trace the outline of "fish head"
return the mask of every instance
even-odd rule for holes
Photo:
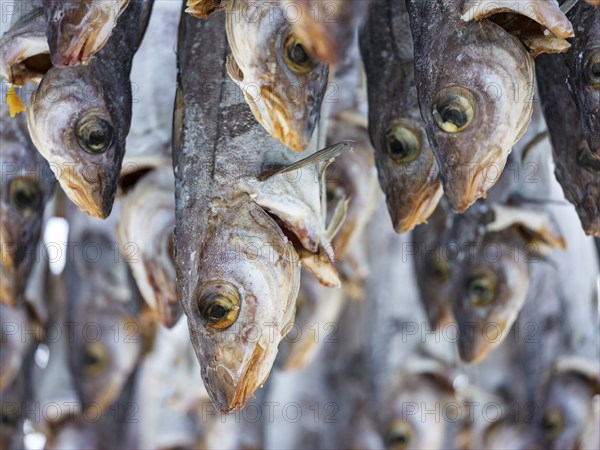
[[[444,444],[447,432],[445,416],[455,418],[460,414],[456,409],[461,407],[456,401],[453,387],[450,381],[443,375],[436,370],[431,371],[427,370],[419,373],[404,373],[402,379],[394,390],[380,420],[380,432],[388,449],[404,449],[445,448]],[[434,414],[424,414],[424,411],[441,411]]]
[[[14,304],[22,294],[25,283],[35,259],[35,250],[40,236],[45,205],[53,191],[55,180],[48,166],[31,142],[24,117],[9,118],[3,107],[0,156],[3,168],[0,195],[0,247],[1,263],[0,302]]]
[[[597,119],[600,114],[600,45],[596,45],[587,49],[583,54],[583,58],[577,58],[576,64],[583,75],[576,80],[583,85],[577,90],[576,94],[581,109],[582,127],[591,150],[600,159],[600,126]]]
[[[511,149],[526,130],[532,115],[531,87],[534,80],[533,61],[518,40],[493,23],[466,23],[459,32],[451,32],[435,49],[433,54],[429,56],[432,69],[428,74],[431,78],[428,85],[418,86],[421,109],[430,143],[439,166],[445,194],[454,209],[463,213],[477,198],[485,197],[487,190],[495,183],[502,172]],[[529,86],[529,94],[524,86]]]
[[[32,140],[40,152],[49,163],[51,168],[67,196],[83,211],[92,216],[105,218],[110,214],[116,191],[118,178],[124,151],[126,132],[121,126],[123,118],[111,99],[115,92],[107,92],[91,70],[86,65],[70,68],[54,68],[49,71],[33,95],[30,106],[27,110],[28,124]]]
[[[295,301],[298,294],[300,271],[299,261],[294,249],[277,224],[262,208],[250,201],[243,201],[214,218],[207,234],[208,238],[203,247],[197,283],[191,296],[182,300],[184,311],[187,316],[193,345],[200,363],[202,378],[212,401],[221,411],[226,412],[241,408],[256,389],[262,386],[272,367],[279,343],[288,332],[295,313]]]
[[[320,116],[321,104],[325,93],[329,71],[328,67],[309,56],[304,47],[304,43],[293,31],[290,24],[286,20],[281,9],[271,3],[251,2],[238,2],[244,4],[244,8],[234,9],[227,17],[226,22],[227,34],[232,53],[228,60],[227,69],[230,76],[240,88],[257,121],[273,136],[292,149],[302,151],[308,146]]]
[[[80,2],[58,1],[48,2],[44,12],[47,19],[47,36],[53,66],[61,67],[79,65],[89,63],[94,54],[101,50],[107,42],[120,14],[128,4],[128,0],[108,1],[89,1],[78,1]]]
[[[556,163],[555,170],[556,176],[563,188],[566,198],[574,204],[584,230],[589,235],[600,236],[600,156],[592,153],[586,140],[581,138],[577,149],[577,140],[571,140],[568,144],[574,151],[562,155]]]
[[[594,411],[593,397],[600,394],[600,374],[597,362],[576,357],[563,357],[558,359],[553,368],[546,389],[540,419],[537,423],[536,432],[540,442],[544,444],[544,448],[556,449],[571,448],[579,448],[587,428],[597,428],[598,413]],[[583,446],[580,448],[593,448]]]
[[[522,261],[514,258],[514,252],[500,239],[493,236],[483,241],[483,245],[471,256],[464,256],[471,260],[457,268],[457,275],[453,285],[451,296],[453,314],[456,319],[459,331],[457,343],[461,359],[468,362],[474,362],[482,360],[490,350],[499,344],[506,336],[522,307],[526,297],[529,284],[529,274]],[[524,252],[519,257],[526,258]]]
[[[443,193],[438,167],[428,141],[424,125],[420,117],[412,117],[392,120],[387,124],[372,123],[375,150],[375,158],[378,170],[380,184],[386,195],[386,203],[396,232],[402,233],[412,229],[417,225],[426,221],[435,209]]]
[[[66,274],[68,303],[67,318],[71,331],[72,341],[68,354],[68,359],[75,387],[83,408],[106,408],[115,402],[138,362],[143,345],[137,294],[130,278],[127,265],[123,261],[119,261],[118,246],[106,233],[102,226],[115,224],[82,215],[84,229],[77,229],[81,224],[74,224],[75,232],[68,237],[74,247],[71,251],[73,263],[67,267]]]

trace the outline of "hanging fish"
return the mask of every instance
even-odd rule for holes
[[[578,114],[576,104],[570,94],[566,82],[568,74],[567,69],[561,58],[555,55],[541,55],[536,62],[536,68],[540,98],[552,144],[552,150],[555,166],[555,175],[563,190],[565,197],[574,205],[584,230],[589,235],[600,236],[600,156],[594,154],[585,136],[583,125]]]
[[[55,67],[48,71],[32,97],[27,113],[28,124],[32,139],[37,148],[48,162],[68,197],[89,215],[104,218],[110,214],[117,187],[117,182],[125,149],[125,140],[130,128],[132,94],[129,79],[132,58],[143,36],[152,3],[148,1],[135,1],[122,15],[107,44],[96,56],[89,65],[64,68]]]
[[[597,160],[600,159],[600,15],[600,8],[592,6],[580,1],[567,14],[576,31],[571,47],[563,56],[569,70],[568,81],[572,96],[579,112],[582,131],[590,149],[591,153],[595,155]]]
[[[0,209],[0,251],[2,259],[0,266],[0,303],[15,306],[24,302],[23,297],[27,280],[36,259],[41,257],[35,249],[41,234],[44,209],[54,191],[55,179],[47,163],[39,154],[30,140],[25,117],[10,118],[5,105],[0,112],[1,131],[0,162],[3,170]]]
[[[84,215],[73,206],[68,205],[69,234],[68,242],[73,243],[65,270],[67,303],[66,322],[77,328],[73,330],[73,342],[69,343],[68,363],[73,376],[73,382],[83,410],[106,409],[115,402],[136,366],[142,351],[143,338],[140,322],[140,308],[138,297],[126,263],[120,253],[114,232],[117,214],[112,215],[108,222]]]
[[[204,382],[213,403],[224,413],[242,407],[248,398],[266,379],[273,363],[279,342],[289,330],[288,326],[293,319],[300,275],[300,261],[325,284],[339,285],[339,279],[331,261],[334,256],[326,251],[333,232],[344,218],[342,208],[329,225],[325,226],[325,190],[323,175],[326,161],[340,152],[346,143],[327,149],[294,164],[296,154],[268,135],[256,121],[236,86],[226,75],[226,55],[229,51],[225,31],[225,17],[216,13],[203,22],[186,16],[182,18],[178,51],[180,75],[174,113],[174,149],[176,216],[175,239],[175,262],[178,284],[178,297],[187,316],[194,347],[200,363]],[[211,49],[197,44],[210,35]],[[316,129],[311,153],[316,150],[319,133]]]
[[[536,434],[541,445],[545,448],[556,450],[561,449],[590,449],[597,448],[600,443],[600,437],[597,424],[600,419],[600,413],[594,402],[594,397],[600,395],[600,371],[598,367],[598,361],[574,356],[565,356],[558,359],[549,370],[549,377],[544,387],[542,404],[539,409],[540,413],[536,421]]]
[[[369,112],[369,129],[374,149],[381,187],[386,196],[388,208],[395,230],[400,233],[410,230],[427,219],[433,212],[443,193],[438,167],[428,142],[425,126],[419,108],[415,83],[413,45],[408,14],[405,4],[401,2],[379,0],[371,4],[367,21],[361,32],[361,49],[368,80]]]
[[[120,16],[128,5],[130,0],[85,0],[76,2],[60,0],[43,0],[44,16],[47,22],[47,37],[53,66],[59,67],[89,64],[91,58],[105,46]]]
[[[130,266],[141,293],[148,304],[157,314],[161,323],[167,327],[171,327],[176,323],[182,312],[176,295],[175,268],[173,258],[173,234],[175,222],[175,202],[173,169],[170,165],[153,171],[143,177],[121,202],[120,217],[117,227],[117,237],[124,255]]]
[[[425,122],[430,144],[439,167],[444,191],[452,207],[462,213],[479,197],[484,197],[505,165],[507,157],[513,146],[525,132],[531,119],[533,102],[530,96],[534,80],[533,61],[519,40],[488,20],[465,22],[459,17],[462,0],[440,1],[409,0],[407,4],[415,47],[415,77],[421,114]]]
[[[11,28],[0,37],[0,77],[7,83],[20,86],[28,82],[40,82],[43,76],[52,66],[50,58],[48,43],[46,39],[46,30],[41,0],[35,0],[31,5],[31,9],[27,8],[25,12],[18,17],[11,26]]]

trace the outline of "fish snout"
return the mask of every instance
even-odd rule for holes
[[[457,340],[459,355],[462,361],[469,363],[477,363],[483,360],[492,348],[493,342],[492,340],[487,338],[484,329],[484,324],[477,322],[458,321],[458,322],[458,340]]]

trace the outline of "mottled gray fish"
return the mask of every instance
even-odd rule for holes
[[[31,141],[24,116],[9,117],[8,109],[4,104],[0,113],[1,132],[0,161],[2,168],[0,199],[0,253],[2,258],[0,266],[0,303],[11,305],[22,304],[25,285],[36,257],[36,248],[41,232],[45,205],[54,191],[55,179],[47,163],[39,154]]]
[[[584,230],[589,235],[600,236],[600,155],[593,154],[589,143],[585,137],[583,125],[578,114],[576,104],[570,94],[566,82],[568,71],[560,56],[554,55],[540,55],[536,62],[536,69],[540,96],[552,144],[552,151],[554,158],[556,178],[562,187],[566,198],[574,205]]]
[[[43,0],[44,13],[47,23],[47,37],[53,66],[61,67],[88,64],[93,56],[102,49],[107,42],[113,29],[117,25],[117,20],[129,3],[129,0],[81,0],[77,1],[53,0]]]
[[[375,152],[380,184],[386,196],[388,208],[395,230],[400,233],[410,230],[427,219],[433,212],[443,193],[438,167],[428,142],[425,126],[419,108],[415,83],[413,45],[408,15],[404,2],[378,0],[370,5],[368,18],[360,38],[362,54],[368,81],[369,113],[369,129]]]
[[[460,11],[463,0],[440,1],[408,0],[407,4],[415,46],[415,74],[421,114],[425,122],[430,144],[439,167],[444,191],[454,209],[463,213],[478,197],[484,197],[504,167],[510,151],[526,130],[532,115],[532,91],[534,78],[533,61],[519,40],[509,34],[498,25],[487,20],[463,22]]]
[[[333,256],[327,248],[334,230],[338,229],[344,214],[337,213],[329,226],[325,227],[325,188],[323,178],[325,167],[320,154],[309,156],[308,161],[289,166],[299,156],[268,135],[252,114],[242,94],[227,74],[227,55],[229,51],[223,14],[218,12],[202,22],[184,15],[181,23],[178,56],[180,73],[174,117],[174,153],[176,201],[175,256],[178,285],[178,297],[188,318],[193,345],[200,362],[203,380],[213,403],[224,412],[240,408],[268,376],[280,342],[293,319],[300,274],[299,251],[304,265],[324,283],[339,286],[339,279],[331,262]],[[327,159],[339,151],[339,146],[324,151]],[[313,137],[314,152],[320,134],[318,128]],[[212,40],[211,48],[199,44],[208,37]],[[298,170],[280,169],[287,166]]]
[[[125,150],[125,140],[130,128],[132,95],[129,78],[133,56],[143,36],[149,16],[152,2],[146,0],[134,2],[125,10],[105,47],[96,56],[89,65],[63,68],[54,67],[48,71],[32,97],[27,113],[29,129],[34,143],[40,152],[51,164],[52,169],[68,197],[89,215],[104,218],[110,214],[117,187],[117,182]]]

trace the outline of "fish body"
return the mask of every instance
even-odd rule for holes
[[[123,253],[128,261],[141,293],[147,303],[157,314],[162,324],[170,328],[176,323],[181,314],[180,306],[176,296],[175,269],[173,258],[173,234],[175,222],[175,202],[173,169],[170,165],[154,170],[143,177],[121,202],[120,217],[117,227],[117,236]]]
[[[574,205],[583,228],[587,235],[600,236],[600,157],[592,153],[592,147],[586,138],[583,124],[578,113],[576,104],[569,92],[566,81],[568,75],[567,68],[559,55],[541,55],[536,62],[536,69],[541,103],[547,123],[552,145],[552,153],[554,158],[556,178],[562,187],[566,199]]]
[[[489,21],[463,22],[460,17],[461,1],[434,1],[412,0],[407,2],[415,48],[415,77],[420,107],[430,144],[439,167],[444,191],[452,207],[462,213],[479,197],[483,197],[497,179],[513,146],[525,132],[531,119],[533,103],[531,97],[534,79],[533,60],[518,39],[510,35],[499,26]]]
[[[355,33],[366,13],[370,0],[357,1],[349,0],[336,0],[332,1],[320,0],[315,1],[307,0],[281,0],[282,7],[289,21],[293,26],[294,31],[306,44],[307,51],[316,58],[328,64],[338,63],[344,56],[353,41]]]
[[[47,38],[53,66],[60,67],[88,64],[93,56],[102,49],[110,37],[113,29],[117,25],[117,20],[129,4],[129,0],[86,0],[75,2],[60,0],[43,0],[44,14],[47,24]]]
[[[49,163],[67,196],[89,215],[104,218],[110,214],[117,187],[117,182],[125,150],[125,140],[130,128],[132,94],[129,80],[132,58],[143,36],[152,4],[149,0],[133,3],[121,17],[106,46],[96,56],[89,65],[63,68],[54,67],[48,71],[32,97],[27,113],[28,124],[32,140],[40,152]]]
[[[377,1],[370,4],[368,18],[361,32],[361,49],[368,81],[369,113],[369,130],[375,154],[381,188],[386,196],[389,213],[396,231],[402,233],[425,221],[433,212],[443,192],[437,164],[428,142],[426,128],[419,109],[414,73],[413,45],[408,13],[403,2]]]
[[[175,262],[178,284],[178,297],[187,316],[193,345],[200,363],[203,380],[213,403],[224,412],[240,408],[251,394],[265,381],[273,363],[279,342],[288,331],[293,318],[300,277],[299,252],[308,252],[315,271],[332,267],[327,256],[314,257],[330,240],[325,225],[323,166],[314,171],[309,169],[284,172],[263,179],[261,175],[273,168],[284,167],[297,159],[296,154],[268,134],[254,118],[241,93],[226,72],[228,48],[224,16],[218,13],[201,22],[185,15],[181,23],[178,55],[180,75],[174,117],[174,151],[176,215],[175,238]],[[213,43],[210,51],[196,43],[210,35]],[[312,139],[318,140],[318,131]]]
[[[230,76],[240,87],[256,119],[264,126],[268,133],[294,150],[303,151],[308,145],[319,120],[322,102],[324,97],[329,73],[328,66],[315,60],[306,53],[304,40],[295,34],[290,23],[286,20],[283,9],[276,4],[256,2],[245,0],[234,0],[227,10],[227,37],[232,50],[227,69]]]
[[[600,8],[579,1],[567,15],[573,24],[576,32],[572,40],[572,46],[567,52],[563,54],[564,60],[569,70],[568,81],[569,87],[579,113],[582,131],[592,153],[600,160],[600,20]]]
[[[6,107],[2,107],[0,119],[2,125],[1,136],[0,160],[3,170],[1,183],[0,222],[0,251],[2,259],[0,267],[0,303],[11,305],[23,304],[25,288],[34,263],[39,257],[36,248],[42,229],[44,209],[54,191],[55,179],[47,163],[39,154],[30,139],[24,116],[10,118]]]

